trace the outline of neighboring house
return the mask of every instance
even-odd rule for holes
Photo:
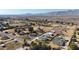
[[[4,27],[1,23],[0,26],[0,30],[4,29]]]
[[[19,35],[25,35],[25,33],[21,31],[20,33],[19,31]]]
[[[32,39],[36,37],[38,35],[35,33],[31,33],[27,36]]]
[[[37,39],[42,40],[46,40],[50,37],[51,37],[53,33],[49,32],[46,33],[38,37],[40,38]]]
[[[66,41],[64,41],[66,40],[60,37],[56,37],[52,40],[53,42],[53,43],[61,46],[65,46]]]
[[[10,39],[9,37],[5,36],[1,38],[1,40],[5,40]]]

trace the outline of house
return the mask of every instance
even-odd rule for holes
[[[27,36],[32,39],[37,36],[37,33],[31,33]]]
[[[21,31],[22,32],[17,33],[20,35],[25,35],[25,33]]]
[[[9,37],[5,36],[1,38],[1,40],[5,40],[10,39]]]
[[[19,33],[21,31],[20,28],[15,28],[15,32]]]
[[[4,27],[1,23],[0,25],[0,30],[1,32],[4,28]]]
[[[53,33],[49,32],[46,33],[38,37],[40,38],[37,39],[42,40],[46,40],[50,37],[51,37]]]
[[[53,42],[53,43],[58,45],[61,46],[65,46],[66,41],[64,41],[66,40],[61,37],[56,37],[52,40]]]

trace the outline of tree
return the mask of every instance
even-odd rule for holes
[[[74,24],[75,23],[71,23],[73,27]]]
[[[71,42],[70,47],[72,50],[78,50],[79,49],[76,44],[72,43]]]
[[[28,42],[27,41],[25,37],[24,39],[24,43]]]
[[[77,31],[79,31],[79,28],[77,28]]]
[[[37,42],[36,44],[33,40],[31,43],[32,47],[33,46],[37,45]]]
[[[72,41],[75,42],[77,42],[76,38],[77,40],[76,34],[75,32],[72,38]]]
[[[79,36],[79,31],[78,34]]]
[[[9,26],[9,23],[6,23],[6,26]]]
[[[32,26],[29,26],[28,29],[30,33],[31,31],[31,34],[34,30]]]
[[[43,44],[43,42],[39,42],[39,44],[34,44],[31,49],[32,50],[50,50],[51,48],[52,47],[45,45],[47,44]]]
[[[24,39],[24,42],[22,46],[24,48],[26,46],[30,46],[30,43],[29,45],[26,39]]]
[[[36,45],[32,47],[31,50],[50,50],[52,48],[50,46],[42,45],[43,46],[39,45]]]
[[[56,21],[56,23],[59,23],[59,21]]]

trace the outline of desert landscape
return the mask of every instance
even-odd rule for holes
[[[66,11],[59,11],[46,13],[36,14],[32,15],[34,14],[30,15],[32,14],[16,15],[0,15],[0,50],[79,50],[79,10],[68,10]]]

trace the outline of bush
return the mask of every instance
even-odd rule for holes
[[[79,49],[76,44],[72,43],[71,42],[70,47],[72,50],[78,50]]]
[[[52,48],[50,46],[46,46],[48,45],[41,43],[43,42],[39,42],[39,44],[36,44],[32,45],[31,50],[50,50]]]

